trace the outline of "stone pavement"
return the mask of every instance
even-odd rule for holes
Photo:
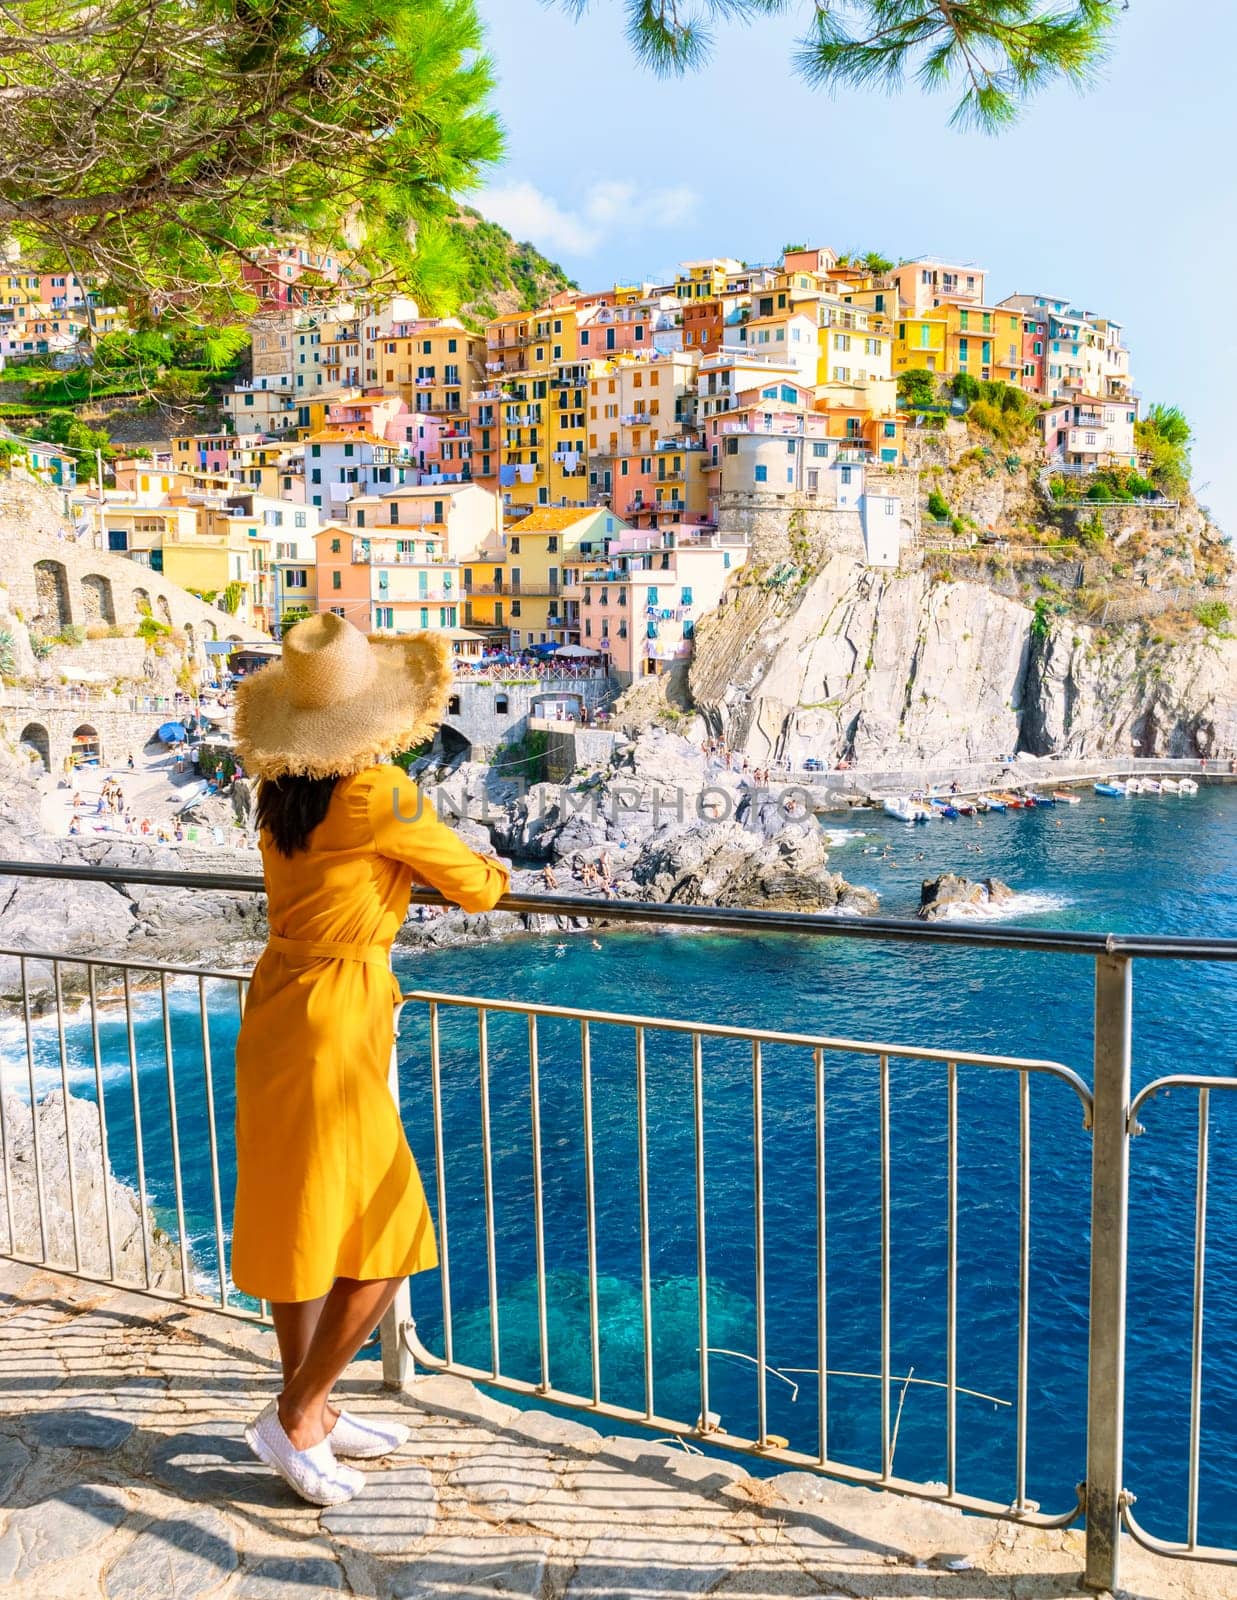
[[[897,1600],[1043,1600],[1079,1593],[1080,1534],[1034,1532],[798,1473],[757,1480],[730,1463],[643,1439],[608,1438],[581,1424],[497,1403],[458,1378],[427,1377],[398,1397],[382,1390],[373,1362],[355,1365],[338,1391],[353,1410],[399,1414],[412,1428],[412,1441],[397,1457],[368,1465],[368,1487],[354,1503],[322,1512],[300,1502],[246,1451],[240,1430],[275,1391],[272,1335],[238,1321],[0,1260],[0,1586],[11,1600],[327,1600],[336,1595],[433,1600],[503,1595],[551,1600],[669,1600],[689,1596],[818,1596]],[[1134,1600],[1234,1600],[1237,1576],[1222,1569],[1162,1561],[1130,1548],[1122,1594]]]

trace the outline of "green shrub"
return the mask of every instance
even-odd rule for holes
[[[1048,638],[1050,631],[1050,601],[1045,597],[1041,597],[1035,602],[1030,630],[1032,638],[1042,642]]]
[[[55,637],[55,642],[67,646],[79,646],[87,642],[87,630],[85,626],[78,624],[67,624]]]
[[[951,514],[951,509],[945,497],[937,490],[933,489],[929,494],[927,501],[927,508],[930,515],[937,521],[948,521]]]
[[[981,386],[979,381],[971,375],[964,373],[958,373],[953,377],[950,387],[954,397],[965,400],[969,403],[979,399],[981,395]]]
[[[926,369],[914,368],[899,374],[897,380],[898,399],[907,405],[931,405],[937,401],[937,376]]]
[[[1085,545],[1092,548],[1102,545],[1106,539],[1105,526],[1098,510],[1093,513],[1092,517],[1084,521],[1080,520],[1077,525],[1076,534],[1080,541]]]
[[[142,616],[136,628],[136,636],[150,644],[171,633],[170,625],[157,619],[147,611]]]
[[[4,628],[0,628],[0,676],[12,676],[16,670],[16,659],[15,638],[11,630]]]
[[[1202,626],[1209,632],[1221,632],[1230,619],[1230,607],[1223,601],[1207,601],[1196,606],[1194,614]]]

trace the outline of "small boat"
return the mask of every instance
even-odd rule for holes
[[[905,796],[892,796],[884,800],[883,808],[886,813],[904,822],[911,823],[926,821],[927,816],[923,808]]]
[[[1190,778],[1184,778],[1180,781],[1179,792],[1184,795],[1194,795],[1198,793],[1199,786],[1196,781]]]
[[[967,800],[957,801],[956,808],[960,816],[970,817],[975,815],[979,809],[978,802]]]
[[[984,804],[985,810],[1003,814],[1007,808],[1007,802],[997,794],[985,797]]]
[[[1053,790],[1053,799],[1056,803],[1067,804],[1071,805],[1080,803],[1080,797],[1073,793],[1062,790]]]
[[[1105,782],[1097,781],[1093,786],[1095,793],[1104,796],[1112,797],[1126,794],[1126,786],[1119,782]]]
[[[929,804],[943,817],[952,820],[957,818],[959,814],[957,808],[949,801],[940,798],[932,797]]]
[[[1027,802],[1023,796],[1008,792],[1003,792],[999,797],[1009,809],[1016,809],[1025,807]]]
[[[1036,792],[1028,791],[1027,796],[1027,803],[1035,808],[1055,806],[1056,802],[1052,796],[1042,795]]]
[[[1141,780],[1141,786],[1142,792],[1153,794],[1160,794],[1162,787],[1160,782],[1152,778],[1148,778]]]
[[[1171,778],[1166,778],[1161,781],[1161,792],[1175,794],[1180,792],[1180,784],[1178,780]]]
[[[1143,781],[1134,776],[1125,783],[1125,790],[1127,794],[1137,794],[1142,792],[1144,787]]]

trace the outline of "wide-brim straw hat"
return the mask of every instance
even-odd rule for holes
[[[304,618],[284,636],[282,658],[248,676],[237,690],[234,736],[247,773],[262,778],[347,776],[429,739],[443,716],[452,680],[451,645],[444,635],[427,632],[396,638],[366,636],[341,616],[327,612]]]

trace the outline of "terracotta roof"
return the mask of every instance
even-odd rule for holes
[[[598,516],[606,508],[598,507],[538,507],[527,516],[509,524],[508,531],[518,535],[530,532],[556,532],[572,526],[578,522]]]
[[[390,441],[364,431],[351,431],[345,428],[332,428],[328,427],[309,435],[305,442],[313,443],[332,442],[358,442],[395,448]]]

